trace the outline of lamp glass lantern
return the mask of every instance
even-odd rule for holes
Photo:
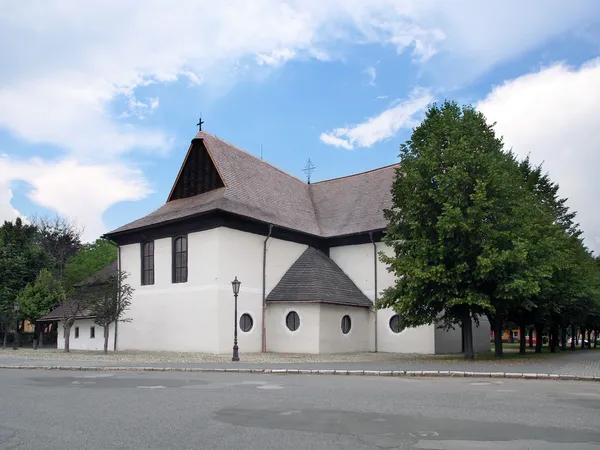
[[[235,295],[238,295],[239,293],[241,282],[237,279],[237,275],[234,280],[231,282],[234,296]]]

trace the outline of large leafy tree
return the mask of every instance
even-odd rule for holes
[[[72,257],[81,249],[82,245],[81,241],[82,229],[73,221],[60,216],[52,217],[34,217],[32,220],[36,227],[39,244],[49,257],[47,263],[47,268],[56,276],[60,279],[63,278],[66,266]]]
[[[47,264],[48,259],[46,254],[38,244],[36,239],[37,229],[34,225],[25,223],[18,217],[14,222],[5,221],[0,228],[0,317],[4,325],[4,347],[6,343],[6,337],[11,324],[16,318],[15,306],[18,294],[29,283],[33,282],[42,268]]]
[[[73,286],[84,281],[98,271],[117,259],[117,247],[109,241],[105,239],[98,239],[92,243],[84,244],[80,250],[71,258],[65,269],[64,282],[65,291],[73,293]]]
[[[394,207],[384,212],[389,222],[385,240],[395,251],[392,257],[380,256],[396,276],[396,283],[386,290],[379,303],[378,307],[392,307],[405,318],[407,325],[414,326],[442,322],[447,328],[459,324],[463,327],[465,339],[465,356],[473,359],[472,325],[482,314],[487,314],[497,329],[502,329],[502,322],[510,305],[520,296],[529,295],[539,290],[539,281],[550,274],[544,259],[551,253],[551,242],[544,234],[550,231],[551,220],[544,211],[536,208],[530,192],[524,187],[513,155],[503,151],[503,145],[483,115],[470,107],[460,107],[454,102],[445,102],[441,107],[434,105],[427,111],[425,120],[418,126],[400,151],[401,166],[392,189]]]
[[[40,272],[34,283],[29,284],[18,294],[18,300],[20,307],[20,316],[35,325],[35,331],[34,348],[37,348],[37,344],[40,340],[39,336],[40,330],[37,320],[49,313],[54,308],[65,301],[65,293],[61,283],[52,274],[49,270],[44,268]]]

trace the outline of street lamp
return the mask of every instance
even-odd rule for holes
[[[20,306],[18,301],[15,301],[14,305],[15,319],[15,332],[13,342],[13,350],[17,350],[17,340],[18,336],[19,320],[18,314]]]
[[[232,361],[236,362],[239,361],[238,349],[237,336],[237,299],[241,283],[236,276],[234,280],[231,282],[235,301],[234,318],[234,339],[233,354]]]

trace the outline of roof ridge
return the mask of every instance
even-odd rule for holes
[[[395,163],[373,169],[371,169],[366,171],[348,175],[343,176],[320,181],[312,183],[310,184],[312,185],[321,183],[325,183],[331,181],[339,180],[341,179],[348,178],[365,174],[389,168],[395,166],[400,166],[400,163]]]
[[[224,143],[234,148],[239,151],[249,155],[258,161],[269,166],[290,177],[300,182],[305,185],[309,185],[299,178],[287,172],[272,164],[241,148],[234,144],[206,131],[201,131],[197,133],[196,138],[197,138],[203,134],[207,135]]]

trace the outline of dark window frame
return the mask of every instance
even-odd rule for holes
[[[155,266],[154,261],[155,243],[152,239],[152,241],[146,241],[141,244],[141,286],[149,285],[153,285],[155,281]],[[146,253],[146,248],[152,249],[147,252]],[[151,263],[151,267],[148,267],[150,261]]]
[[[79,328],[77,325],[74,329],[74,338],[77,339],[79,338]]]
[[[343,334],[347,334],[351,331],[352,325],[352,321],[350,315],[345,314],[342,318],[341,323],[341,330]]]
[[[172,237],[172,283],[186,283],[188,280],[189,271],[188,268],[188,258],[189,244],[187,235],[180,235]],[[177,242],[179,241],[185,243],[185,250],[177,250]],[[184,255],[184,260],[182,260],[182,264],[178,267],[177,262],[177,258],[179,254]]]
[[[301,322],[299,314],[295,311],[290,311],[286,316],[285,323],[286,321],[286,326],[290,331],[294,332],[298,330],[300,326]]]
[[[389,326],[392,332],[396,334],[400,333],[406,329],[404,318],[398,314],[395,314],[390,317],[389,322]],[[392,323],[394,323],[397,317],[397,324]]]
[[[94,339],[95,337],[95,326],[91,326],[90,329],[90,339]]]
[[[253,329],[253,325],[254,325],[252,316],[248,313],[245,313],[240,316],[239,322],[240,330],[245,333],[249,332]],[[245,326],[246,324],[250,326],[246,327]],[[247,319],[244,322],[243,319]]]

